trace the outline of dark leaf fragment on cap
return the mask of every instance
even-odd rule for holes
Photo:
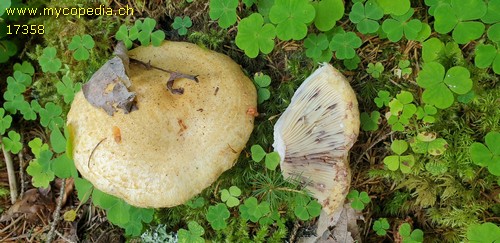
[[[128,113],[137,108],[135,104],[135,93],[128,90],[126,84],[130,84],[130,81],[125,71],[127,67],[126,68],[123,61],[120,57],[116,56],[104,64],[91,78],[83,87],[83,92],[86,99],[91,105],[104,109],[111,117],[117,109],[122,109],[124,113]]]

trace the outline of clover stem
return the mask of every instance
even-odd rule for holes
[[[18,194],[17,191],[17,185],[15,172],[12,159],[10,152],[6,151],[4,144],[2,143],[1,147],[6,165],[7,169],[9,185],[10,188],[11,202],[13,204],[16,202]],[[0,136],[0,141],[2,140],[2,136]]]
[[[19,165],[20,169],[19,170],[20,184],[20,188],[19,199],[22,199],[23,195],[24,197],[25,187],[25,180],[24,167],[25,163],[23,153],[22,154],[23,149],[20,149],[22,150],[18,153]],[[21,141],[23,141],[23,131],[21,131]],[[24,143],[23,146],[24,148]]]
[[[20,186],[20,191],[19,196],[20,200],[23,196],[25,191],[25,182],[24,177],[25,179],[24,170],[24,160],[23,153],[21,152],[19,153],[18,154],[19,162],[20,170],[19,168]]]

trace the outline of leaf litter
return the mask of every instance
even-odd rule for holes
[[[101,68],[95,72],[87,83],[83,85],[82,89],[85,97],[89,103],[96,107],[104,109],[108,115],[113,116],[117,109],[122,109],[125,114],[127,114],[138,108],[136,104],[136,93],[128,91],[132,83],[128,76],[129,72],[129,66],[130,62],[141,64],[148,70],[152,69],[156,69],[170,74],[166,87],[172,94],[184,94],[184,88],[173,88],[174,81],[180,78],[186,78],[194,81],[199,82],[197,75],[190,75],[168,70],[151,65],[149,61],[147,63],[136,59],[129,58],[127,54],[127,49],[124,43],[120,41],[116,46],[113,53],[115,56],[104,64]]]

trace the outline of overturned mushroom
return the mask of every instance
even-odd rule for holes
[[[238,65],[228,57],[199,47],[193,44],[174,42],[166,42],[159,47],[140,47],[130,51],[128,57],[165,69],[173,70],[186,74],[198,75],[198,83],[181,77],[177,79],[172,88],[185,90],[184,94],[174,94],[165,87],[171,77],[169,73],[156,69],[147,69],[131,60],[129,77],[131,81],[130,92],[134,92],[138,109],[127,114],[121,109],[116,110],[113,116],[109,116],[104,110],[91,105],[84,97],[81,92],[76,95],[68,116],[68,122],[73,128],[75,136],[73,142],[75,164],[80,173],[100,190],[122,198],[130,204],[141,207],[170,207],[184,203],[210,185],[226,170],[231,168],[247,141],[253,128],[254,116],[247,114],[248,109],[256,107],[256,91],[254,85],[243,73]]]
[[[287,178],[291,177],[300,180],[319,202],[327,214],[331,214],[342,205],[349,188],[351,178],[348,159],[348,152],[356,140],[359,130],[359,113],[356,97],[348,82],[342,74],[328,64],[324,64],[302,83],[293,96],[289,106],[278,120],[274,129],[274,149],[280,154],[281,160],[280,164],[283,175]]]

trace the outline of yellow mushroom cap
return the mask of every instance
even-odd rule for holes
[[[306,79],[296,91],[289,106],[275,124],[273,148],[280,154],[281,160],[280,167],[285,178],[291,178],[299,179],[319,202],[327,214],[333,213],[337,208],[341,206],[348,192],[351,178],[348,159],[348,152],[357,139],[360,124],[358,106],[355,94],[348,82],[343,75],[329,64],[325,63]]]
[[[243,73],[238,65],[227,56],[201,48],[193,44],[166,41],[159,47],[139,47],[127,53],[130,57],[158,67],[186,74],[198,75],[199,83],[186,79],[180,79],[174,82],[174,88],[184,87],[184,94],[180,95],[169,92],[165,86],[170,74],[154,69],[147,69],[140,65],[131,63],[129,75],[132,84],[129,88],[131,92],[136,92],[137,109],[125,115],[122,110],[118,110],[110,117],[103,109],[92,106],[80,91],[76,96],[68,115],[68,123],[74,128],[73,152],[75,164],[80,173],[98,189],[121,198],[132,205],[140,207],[170,207],[184,203],[210,185],[225,171],[232,167],[240,152],[244,148],[253,128],[254,117],[247,114],[248,109],[255,109],[257,100],[255,86]]]

